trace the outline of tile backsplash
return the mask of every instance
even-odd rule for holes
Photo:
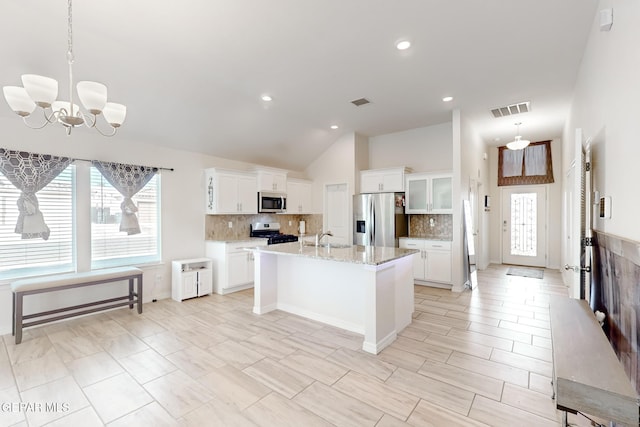
[[[258,222],[276,222],[280,223],[281,227],[280,231],[285,234],[299,234],[299,222],[303,220],[306,224],[306,234],[314,234],[322,232],[322,228],[323,218],[321,214],[307,214],[303,215],[295,214],[258,214],[254,215],[206,215],[205,224],[205,240],[234,240],[248,237],[250,233],[250,224]],[[233,225],[229,229],[229,223]]]
[[[436,239],[452,240],[453,225],[451,214],[419,214],[415,215],[409,215],[409,237],[431,238]]]

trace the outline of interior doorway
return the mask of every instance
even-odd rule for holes
[[[536,267],[545,267],[547,255],[546,250],[546,186],[519,186],[502,189],[502,228],[503,234],[502,239],[502,262],[506,264],[512,264]]]
[[[324,188],[324,216],[323,227],[325,232],[331,231],[333,236],[327,239],[332,243],[351,244],[352,237],[351,224],[351,197],[349,193],[349,187],[347,183],[339,183],[337,184],[326,184]]]

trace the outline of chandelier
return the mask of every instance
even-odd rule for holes
[[[518,150],[523,149],[529,145],[531,141],[520,139],[522,138],[519,134],[519,127],[522,123],[520,122],[514,124],[517,126],[516,137],[515,135],[514,141],[512,141],[506,144],[507,148],[511,150]]]
[[[24,123],[31,129],[40,129],[52,123],[59,123],[65,127],[69,136],[72,128],[84,125],[95,129],[104,136],[113,136],[124,121],[126,114],[126,106],[117,103],[107,102],[107,87],[100,83],[88,81],[80,81],[77,85],[77,91],[78,97],[88,113],[83,113],[74,101],[73,86],[73,73],[72,66],[74,61],[73,48],[72,15],[72,1],[68,0],[68,45],[67,58],[69,74],[69,101],[62,101],[56,100],[58,93],[58,82],[52,78],[31,74],[26,74],[21,76],[23,87],[13,86],[4,86],[3,91],[6,101],[14,112],[23,118]],[[33,125],[26,120],[38,106],[43,112],[44,122]],[[105,133],[97,127],[97,117],[101,113],[111,129]]]

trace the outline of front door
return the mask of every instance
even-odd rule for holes
[[[542,267],[546,267],[546,186],[520,186],[503,188],[502,192],[503,198],[502,204],[503,208],[502,219],[503,229],[502,262],[508,264]]]

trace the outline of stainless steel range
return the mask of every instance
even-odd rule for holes
[[[267,243],[268,245],[298,241],[298,237],[290,234],[284,234],[280,232],[280,223],[254,223],[250,225],[250,237],[268,238]]]

